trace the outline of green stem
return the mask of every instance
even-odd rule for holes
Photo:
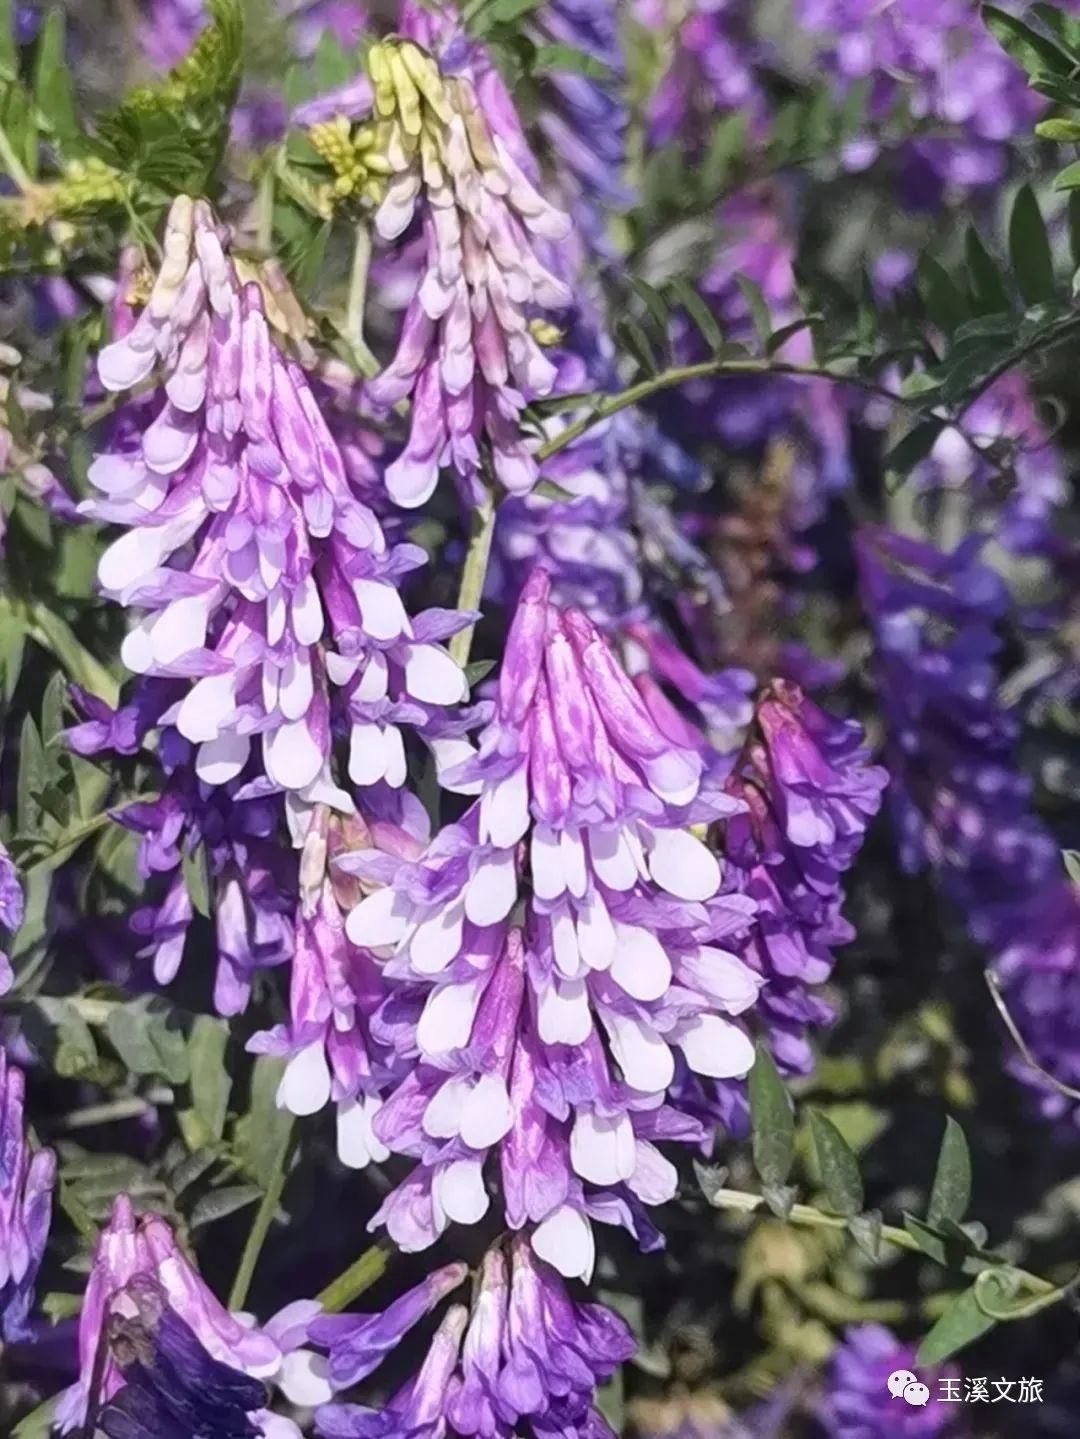
[[[244,1309],[259,1257],[273,1221],[286,1184],[288,1160],[296,1124],[291,1120],[284,1130],[275,1161],[274,1174],[261,1200],[244,1248],[228,1299],[228,1309],[233,1310]]]
[[[764,1197],[740,1191],[720,1188],[710,1190],[707,1197],[711,1206],[719,1209],[750,1214],[767,1208]],[[809,1205],[794,1204],[788,1216],[788,1222],[796,1225],[837,1230],[848,1230],[849,1220],[842,1216],[828,1214]],[[905,1251],[917,1253],[923,1252],[917,1240],[904,1229],[884,1224],[881,1230],[882,1241]],[[1059,1295],[1060,1288],[1040,1277],[1010,1266],[1010,1270],[1037,1296]]]
[[[389,1248],[377,1243],[369,1249],[314,1297],[326,1313],[336,1313],[341,1311],[376,1282],[386,1270],[390,1256]]]
[[[457,605],[457,610],[477,610],[483,593],[495,526],[496,508],[493,490],[489,485],[472,517],[472,533],[461,577]],[[449,648],[450,654],[463,668],[468,664],[475,626],[471,625],[451,637]]]
[[[364,320],[369,270],[372,252],[371,232],[366,221],[362,220],[356,225],[353,255],[346,308],[346,327],[353,342],[367,349],[364,339]]]
[[[267,256],[272,253],[274,211],[276,188],[276,176],[274,164],[268,161],[264,166],[259,182],[256,200],[256,246],[260,255]]]

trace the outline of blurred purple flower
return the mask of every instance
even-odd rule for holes
[[[939,1400],[938,1380],[943,1376],[955,1376],[956,1370],[920,1367],[915,1371],[915,1349],[898,1341],[888,1330],[874,1323],[848,1329],[841,1344],[836,1348],[825,1377],[825,1392],[818,1411],[823,1439],[895,1439],[931,1439],[955,1430],[959,1404]],[[927,1403],[909,1404],[901,1391],[894,1395],[889,1388],[889,1377],[904,1370],[930,1391]]]
[[[0,842],[0,930],[6,931],[9,936],[14,936],[23,923],[24,901],[22,887],[14,864],[5,846]],[[0,949],[0,995],[4,994],[12,987],[13,973],[8,955]]]
[[[20,1069],[8,1062],[4,1049],[0,1045],[0,1339],[9,1344],[29,1336],[28,1317],[33,1301],[35,1283],[49,1231],[57,1163],[52,1149],[29,1149],[24,1124],[25,1077]]]

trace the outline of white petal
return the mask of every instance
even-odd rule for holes
[[[226,732],[219,735],[216,739],[204,742],[197,751],[195,766],[199,778],[209,785],[218,785],[226,783],[234,778],[243,770],[250,753],[250,738]]]
[[[121,659],[126,668],[137,674],[147,673],[154,666],[154,653],[152,631],[155,622],[153,618],[143,620],[131,629],[122,642],[121,651]]]
[[[434,644],[410,645],[405,667],[405,682],[408,693],[421,702],[439,705],[451,705],[462,701],[468,696],[464,673],[444,648]]]
[[[440,787],[454,793],[469,795],[479,794],[484,786],[482,780],[477,780],[453,784],[447,784],[444,774],[475,755],[475,748],[468,739],[451,737],[449,738],[434,738],[428,741],[429,747],[435,758]]]
[[[606,969],[612,964],[616,946],[615,930],[599,889],[595,889],[578,908],[577,925],[577,938],[581,957],[591,969]]]
[[[464,1224],[476,1223],[485,1214],[489,1206],[489,1199],[483,1182],[481,1162],[471,1160],[458,1160],[436,1173],[433,1183],[433,1196],[438,1206],[450,1220]]]
[[[570,1138],[570,1155],[573,1168],[582,1179],[601,1186],[610,1186],[629,1179],[635,1169],[636,1159],[634,1132],[629,1116],[625,1113],[612,1117],[602,1117],[588,1110],[580,1110],[576,1116]]]
[[[572,894],[578,899],[585,895],[588,884],[584,847],[578,831],[564,830],[561,835],[560,846],[567,886]]]
[[[633,1088],[646,1093],[660,1093],[667,1089],[674,1076],[674,1059],[667,1043],[650,1027],[631,1016],[620,1015],[610,1009],[604,1009],[601,1015],[611,1043],[612,1050],[627,1083]]]
[[[617,941],[611,973],[616,982],[632,998],[648,1001],[657,999],[667,991],[671,981],[671,966],[665,951],[657,938],[649,932],[637,926],[616,924]]]
[[[484,855],[468,882],[465,892],[465,914],[471,922],[480,926],[488,926],[503,920],[510,912],[518,896],[518,882],[515,853],[512,849],[494,849]]]
[[[564,893],[566,886],[563,870],[563,862],[558,835],[545,825],[537,824],[532,833],[530,848],[531,873],[534,892],[539,899],[554,900]]]
[[[190,596],[172,602],[164,609],[152,628],[152,642],[155,661],[162,665],[169,665],[190,651],[202,648],[205,642],[208,613],[208,605],[204,596]]]
[[[592,1025],[585,980],[562,980],[553,982],[539,993],[538,1012],[538,1028],[541,1039],[546,1043],[581,1044],[588,1038]]]
[[[420,974],[433,975],[440,973],[454,960],[461,948],[465,908],[459,900],[439,908],[419,924],[412,936],[409,947],[410,962]]]
[[[535,1229],[532,1236],[532,1246],[536,1254],[566,1278],[580,1278],[587,1283],[591,1278],[595,1261],[595,1243],[589,1219],[578,1210],[568,1205],[562,1205]]]
[[[456,1137],[460,1130],[463,1104],[470,1091],[471,1086],[467,1075],[456,1075],[443,1083],[427,1104],[422,1120],[422,1129],[432,1138],[447,1139]]]
[[[389,1151],[374,1133],[371,1122],[381,1106],[381,1101],[374,1097],[361,1097],[354,1100],[343,1101],[338,1107],[337,1120],[337,1149],[339,1160],[349,1168],[362,1169],[372,1162],[383,1163],[389,1156]]]
[[[407,764],[403,738],[397,726],[391,724],[386,726],[382,736],[384,759],[384,779],[393,788],[399,788],[404,784],[407,777]]]
[[[675,1166],[648,1141],[636,1140],[636,1160],[634,1170],[628,1181],[629,1187],[645,1204],[652,1205],[666,1203],[675,1196],[678,1186],[678,1174]]]
[[[379,948],[397,944],[407,931],[406,900],[399,903],[397,893],[389,886],[376,891],[362,900],[350,912],[346,920],[346,935],[351,942],[361,948]]]
[[[385,754],[381,728],[377,723],[354,723],[351,730],[348,769],[350,779],[359,786],[366,786],[376,783],[383,778],[385,766]]]
[[[625,892],[632,889],[638,877],[638,873],[633,854],[621,827],[595,828],[589,832],[589,848],[592,867],[597,878],[608,888],[617,892]]]
[[[528,829],[530,819],[528,802],[529,796],[526,766],[522,762],[512,774],[484,791],[481,803],[481,839],[487,838],[499,848],[509,848],[521,840]]]
[[[683,751],[673,750],[655,760],[645,762],[643,766],[650,785],[654,792],[667,802],[674,805],[689,804],[697,795],[700,783],[701,764],[697,757]]]
[[[419,1049],[425,1057],[438,1056],[468,1045],[479,1000],[479,983],[474,980],[442,985],[429,995],[417,1025],[416,1038]]]
[[[197,681],[181,703],[176,719],[176,725],[181,734],[193,743],[216,739],[224,721],[235,713],[236,705],[235,690],[238,676],[231,674],[206,676]]]
[[[688,901],[701,901],[711,898],[720,887],[721,875],[718,860],[703,843],[687,830],[672,829],[655,831],[648,857],[649,870],[654,880],[669,894]]]
[[[502,1077],[496,1074],[484,1074],[469,1093],[460,1112],[460,1135],[465,1144],[474,1149],[482,1150],[497,1143],[509,1132],[513,1122],[513,1112],[506,1086]]]
[[[387,697],[389,672],[386,658],[382,653],[375,651],[368,656],[354,694],[355,699],[362,703],[374,703]]]
[[[302,646],[316,644],[322,636],[324,628],[324,617],[317,586],[312,576],[308,575],[297,587],[293,594],[291,602],[291,612],[293,635]]]
[[[274,781],[286,789],[302,789],[317,777],[322,768],[324,756],[309,730],[306,719],[300,719],[280,726],[263,740],[267,772]]]
[[[742,1077],[748,1073],[754,1062],[755,1054],[751,1039],[737,1026],[716,1014],[704,1014],[691,1021],[675,1041],[682,1049],[690,1068],[701,1075],[716,1078]]]
[[[755,1004],[764,981],[735,954],[712,946],[702,946],[695,951],[679,957],[678,966],[680,980],[709,997],[729,1014],[740,1014]]]
[[[290,1057],[277,1091],[277,1104],[297,1116],[306,1116],[318,1112],[330,1099],[331,1079],[322,1041],[316,1040]]]
[[[366,633],[376,640],[387,641],[411,634],[411,627],[398,591],[391,585],[372,580],[358,579],[353,581],[353,590],[361,611],[363,627]]]
[[[325,1356],[299,1348],[284,1356],[280,1372],[276,1377],[277,1385],[290,1403],[308,1409],[329,1402],[334,1396],[334,1390],[329,1378],[329,1363]]]
[[[282,714],[289,720],[299,720],[306,714],[313,698],[313,680],[307,650],[299,650],[290,655],[282,669],[279,696],[279,704]]]
[[[563,905],[551,916],[553,949],[555,963],[560,972],[569,978],[577,978],[582,968],[575,924],[568,910]]]

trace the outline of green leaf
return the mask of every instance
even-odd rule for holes
[[[28,714],[24,720],[20,734],[19,757],[16,803],[16,826],[18,834],[27,836],[34,835],[39,828],[41,821],[40,797],[48,782],[48,769],[43,745],[36,724]]]
[[[984,4],[981,11],[984,24],[1003,49],[1031,76],[1047,69],[1057,74],[1068,75],[1072,68],[1072,62],[1068,54],[1050,39],[1038,33],[1015,16],[994,6]]]
[[[776,1187],[783,1186],[790,1173],[794,1155],[794,1118],[792,1104],[767,1047],[758,1040],[755,1062],[750,1072],[748,1084],[755,1167],[764,1185]]]
[[[926,1215],[928,1224],[936,1226],[946,1219],[961,1223],[970,1201],[971,1187],[971,1166],[968,1145],[961,1126],[951,1116],[947,1119]]]
[[[932,418],[918,423],[887,452],[882,461],[885,470],[906,478],[918,464],[927,457],[945,426],[945,421],[937,418]]]
[[[1055,142],[1068,143],[1074,143],[1080,140],[1080,122],[1063,118],[1052,118],[1039,122],[1035,127],[1035,133],[1040,138]]]
[[[852,1216],[848,1224],[848,1230],[858,1246],[874,1264],[881,1259],[882,1247],[883,1225],[882,1213],[878,1210],[874,1210]]]
[[[275,1056],[259,1056],[253,1068],[249,1108],[247,1114],[236,1125],[235,1147],[247,1173],[265,1191],[277,1175],[282,1149],[293,1124],[293,1116],[277,1107],[276,1095],[285,1067],[285,1061]]]
[[[770,310],[759,286],[751,278],[737,273],[734,278],[741,292],[757,335],[763,346],[767,343],[773,328]]]
[[[200,1198],[192,1210],[190,1224],[193,1229],[216,1222],[259,1200],[262,1192],[258,1185],[248,1184],[225,1187],[214,1190]]]
[[[1065,850],[1063,854],[1063,863],[1069,879],[1075,885],[1080,885],[1080,851],[1074,850]]]
[[[337,89],[347,83],[356,74],[356,64],[354,58],[348,54],[331,28],[326,28],[321,35],[310,63],[313,75],[315,93],[326,93]]]
[[[916,1354],[916,1364],[928,1366],[940,1364],[994,1328],[996,1321],[985,1314],[979,1307],[972,1287],[958,1296],[941,1315],[919,1345]]]
[[[12,1439],[49,1439],[54,1424],[54,1413],[59,1397],[54,1397],[45,1401],[19,1422],[12,1431]]]
[[[1080,194],[1074,192],[1069,195],[1067,203],[1067,213],[1070,254],[1073,265],[1080,268]]]
[[[698,183],[702,198],[708,203],[722,196],[735,164],[742,156],[746,146],[747,128],[747,115],[739,111],[721,119],[714,127],[706,150],[698,170]]]
[[[188,1056],[193,1107],[205,1134],[204,1143],[220,1140],[224,1130],[232,1081],[226,1068],[225,1059],[228,1043],[228,1028],[223,1022],[210,1016],[201,1015],[196,1018],[188,1039]]]
[[[1059,192],[1071,192],[1080,187],[1080,161],[1075,161],[1057,174],[1054,180],[1054,189]]]
[[[630,285],[645,307],[657,330],[658,337],[662,342],[666,337],[669,320],[668,308],[659,292],[652,286],[640,278],[631,277]]]
[[[109,1012],[105,1027],[107,1037],[130,1072],[137,1075],[161,1075],[171,1083],[184,1083],[190,1077],[187,1043],[173,1010],[160,998],[143,998],[119,1006]]]
[[[1010,299],[1001,271],[974,228],[969,228],[965,241],[966,261],[969,274],[970,289],[974,305],[980,315],[991,314],[1011,309]]]
[[[829,1204],[835,1213],[848,1217],[857,1214],[863,1208],[863,1189],[857,1158],[834,1124],[819,1111],[811,1109],[809,1113],[810,1123],[821,1181]]]
[[[1009,222],[1009,246],[1011,263],[1018,287],[1025,301],[1031,306],[1051,299],[1054,293],[1054,274],[1049,240],[1036,198],[1030,186],[1024,184],[1017,193]]]
[[[707,304],[686,280],[678,277],[668,282],[668,289],[675,299],[686,311],[700,333],[709,350],[715,354],[724,344],[723,334],[718,322]]]
[[[80,138],[80,132],[75,111],[73,88],[65,57],[65,18],[62,9],[53,8],[49,12],[42,28],[36,51],[33,82],[33,97],[38,110],[62,149],[68,148]]]
[[[535,73],[557,72],[578,74],[602,80],[611,80],[612,70],[596,57],[569,45],[558,43],[538,45],[533,59],[532,68]]]
[[[629,315],[623,314],[616,320],[614,328],[616,337],[621,345],[638,363],[648,376],[655,375],[658,371],[658,362],[648,337],[640,324]]]
[[[966,298],[958,285],[940,263],[928,256],[923,256],[918,265],[918,289],[929,317],[938,328],[948,335],[969,318],[969,309]]]
[[[212,911],[207,857],[205,846],[200,842],[192,852],[185,852],[182,857],[181,867],[183,879],[193,906],[198,913],[207,918],[211,917]]]

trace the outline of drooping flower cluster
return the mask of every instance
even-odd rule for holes
[[[324,1439],[387,1439],[405,1433],[432,1439],[450,1432],[464,1439],[510,1439],[525,1427],[538,1439],[563,1435],[570,1439],[604,1439],[611,1431],[593,1406],[596,1388],[634,1351],[634,1341],[625,1323],[601,1305],[573,1302],[556,1272],[536,1259],[525,1239],[519,1236],[486,1252],[471,1309],[458,1302],[449,1309],[434,1337],[420,1371],[380,1411],[342,1403],[322,1407],[316,1416],[316,1432]],[[334,1387],[345,1388],[372,1371],[401,1333],[462,1281],[464,1266],[449,1266],[397,1301],[383,1315],[330,1317],[314,1321],[312,1341],[330,1349],[328,1375]]]
[[[176,704],[160,717],[196,746],[195,771],[209,785],[224,785],[244,772],[255,741],[271,787],[339,802],[329,771],[332,703],[345,718],[350,732],[349,775],[358,786],[406,779],[401,723],[434,733],[441,707],[465,698],[464,677],[439,643],[469,618],[432,611],[410,621],[395,583],[423,557],[413,546],[389,547],[377,518],[352,490],[343,460],[304,374],[275,343],[268,318],[281,310],[227,253],[227,238],[205,203],[178,197],[170,211],[162,266],[141,312],[100,355],[99,372],[107,389],[123,392],[161,371],[162,393],[136,399],[118,418],[108,450],[91,465],[90,479],[106,496],[87,505],[93,516],[128,528],[102,555],[98,576],[106,595],[147,612],[123,644],[124,661],[139,674],[188,680]]]
[[[753,39],[747,0],[710,0],[705,4],[686,7],[673,32],[669,62],[649,104],[650,140],[660,147],[678,138],[693,152],[699,152],[707,143],[716,115],[736,112],[745,117],[751,129],[759,129],[766,116],[765,98],[754,67],[762,47]],[[638,0],[637,10],[642,22],[652,28],[660,29],[665,19],[665,0]]]
[[[0,1046],[0,1340],[11,1344],[27,1333],[27,1320],[33,1301],[35,1283],[49,1230],[56,1171],[56,1157],[50,1149],[41,1148],[31,1151],[27,1141],[24,1116],[25,1079],[22,1071],[8,1061]]]
[[[1080,1073],[1080,893],[1064,876],[1058,844],[1031,809],[1030,784],[1017,765],[1018,722],[998,698],[999,626],[1007,599],[1001,579],[979,559],[983,541],[973,536],[950,553],[888,531],[867,528],[859,537],[858,554],[862,594],[876,638],[878,692],[887,718],[887,758],[893,779],[892,809],[899,836],[901,861],[911,873],[929,867],[977,943],[984,947],[1004,983],[1012,1016],[1037,1063],[1059,1082],[1076,1087]],[[1073,1106],[1014,1058],[1012,1068],[1043,1088],[1045,1111],[1055,1115]]]
[[[741,808],[714,785],[697,734],[656,691],[643,701],[603,638],[581,614],[550,603],[548,576],[538,569],[525,587],[504,655],[494,719],[480,737],[478,755],[449,773],[480,796],[460,821],[441,831],[415,866],[366,852],[341,856],[338,866],[383,885],[351,912],[346,929],[354,942],[387,956],[384,968],[395,989],[373,1023],[373,1031],[412,1066],[374,1119],[374,1132],[388,1148],[417,1159],[415,1171],[388,1198],[376,1218],[406,1250],[430,1245],[450,1221],[473,1222],[488,1209],[483,1167],[490,1151],[498,1154],[507,1219],[513,1228],[535,1223],[534,1248],[567,1275],[590,1272],[594,1253],[589,1217],[625,1224],[647,1239],[640,1204],[660,1203],[674,1192],[675,1170],[653,1145],[658,1138],[706,1143],[709,1130],[665,1101],[667,1090],[688,1071],[715,1080],[745,1075],[753,1060],[753,1045],[735,1017],[754,1005],[760,981],[724,942],[745,930],[754,905],[742,895],[721,893],[721,866],[691,829]]]
[[[860,83],[870,83],[870,119],[882,119],[900,100],[928,131],[945,129],[949,134],[930,133],[906,140],[899,153],[901,192],[911,206],[939,205],[947,190],[963,192],[997,183],[1004,172],[1007,140],[1029,131],[1044,102],[1028,87],[1026,76],[1002,50],[983,23],[978,9],[961,0],[946,0],[929,6],[922,0],[899,0],[883,6],[868,0],[800,0],[795,9],[800,25],[823,40],[818,62],[830,68],[843,92]],[[848,159],[853,168],[863,168],[876,158],[878,145],[862,136],[848,144]]]
[[[539,193],[534,165],[512,104],[499,76],[484,55],[457,34],[444,45],[442,66],[412,38],[393,39],[368,51],[376,122],[392,172],[374,224],[383,239],[396,240],[419,214],[424,238],[424,273],[407,310],[396,355],[367,391],[374,402],[387,408],[407,398],[411,401],[410,435],[404,451],[386,471],[386,484],[393,499],[408,508],[420,505],[433,493],[440,467],[451,466],[474,499],[482,438],[490,444],[496,478],[507,491],[527,492],[537,480],[537,467],[520,433],[520,412],[527,401],[552,392],[557,369],[538,344],[536,321],[570,303],[570,292],[540,258],[539,241],[565,239],[571,222]],[[444,19],[416,9],[408,20],[423,42],[435,45]]]
[[[723,827],[729,879],[756,902],[756,913],[744,957],[763,981],[757,1009],[778,1065],[788,1073],[808,1073],[813,1061],[804,1031],[830,1021],[830,1005],[811,991],[831,974],[834,947],[850,942],[855,933],[842,914],[842,877],[860,849],[868,824],[878,810],[888,777],[886,770],[869,764],[859,724],[832,719],[788,681],[775,681],[758,699],[753,727],[740,759],[724,788],[743,806]]]
[[[85,1423],[90,1402],[117,1403],[117,1423],[124,1414],[129,1425],[148,1422],[147,1406],[164,1406],[165,1417],[173,1418],[176,1404],[202,1404],[210,1385],[220,1386],[219,1402],[235,1409],[240,1395],[253,1401],[245,1414],[251,1428],[238,1430],[235,1437],[264,1434],[269,1439],[299,1439],[295,1424],[267,1412],[264,1383],[244,1384],[243,1379],[272,1382],[307,1403],[312,1393],[329,1398],[330,1389],[315,1378],[314,1356],[300,1347],[319,1306],[305,1300],[286,1307],[264,1327],[253,1326],[247,1316],[234,1316],[212,1294],[176,1241],[171,1227],[156,1214],[137,1218],[126,1194],[117,1197],[109,1220],[99,1237],[78,1323],[79,1376],[57,1401],[55,1422],[63,1434]],[[137,1427],[120,1428],[114,1439],[144,1439]],[[121,1397],[130,1384],[136,1391],[127,1401]],[[185,1358],[180,1374],[174,1369],[181,1355]],[[220,1439],[235,1439],[227,1429]]]

